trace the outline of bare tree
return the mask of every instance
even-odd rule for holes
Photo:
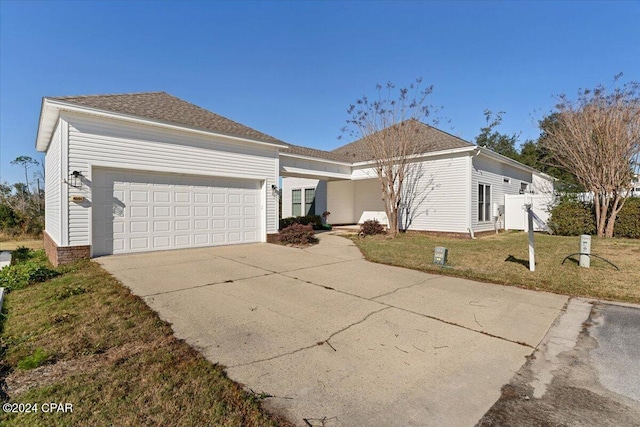
[[[389,82],[384,86],[378,84],[376,88],[377,96],[372,99],[364,96],[348,109],[349,118],[343,131],[353,136],[362,138],[374,164],[374,168],[381,187],[382,199],[388,220],[389,233],[393,236],[397,235],[399,228],[399,211],[403,202],[403,185],[416,163],[411,161],[414,155],[419,154],[418,143],[415,137],[418,127],[416,121],[420,121],[430,115],[432,108],[426,104],[427,97],[432,93],[433,86],[421,88],[422,78],[418,79],[408,87],[398,89],[393,83]]]
[[[640,157],[640,84],[631,82],[610,90],[601,85],[591,89],[580,90],[576,100],[571,100],[564,94],[559,96],[559,102],[556,106],[557,121],[541,122],[545,138],[540,138],[540,143],[549,151],[551,158],[561,167],[574,174],[586,191],[593,192],[597,227],[597,235],[601,237],[612,237],[617,214],[622,208],[627,197],[631,195],[633,175],[637,170]],[[616,82],[622,74],[615,77]]]

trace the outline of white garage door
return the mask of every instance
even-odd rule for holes
[[[261,240],[261,208],[260,185],[258,181],[136,172],[96,169],[93,178],[92,243],[94,256],[102,255],[204,246],[257,242]]]

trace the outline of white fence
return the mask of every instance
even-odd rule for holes
[[[534,231],[547,231],[547,222],[550,216],[549,212],[553,202],[553,196],[548,194],[524,194],[520,195],[505,195],[505,230],[521,230],[528,231],[528,226],[526,204],[532,204],[532,208],[534,215]]]

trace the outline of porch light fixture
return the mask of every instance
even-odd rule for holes
[[[80,186],[82,182],[82,178],[83,176],[81,172],[76,170],[74,170],[70,175],[70,180],[69,185],[76,188]]]

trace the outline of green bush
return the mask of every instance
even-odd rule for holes
[[[634,197],[628,199],[618,214],[614,230],[614,236],[616,237],[640,239],[640,197]]]
[[[360,229],[360,233],[367,235],[384,234],[384,226],[376,220],[367,220],[361,225]]]
[[[11,264],[17,264],[25,261],[32,258],[34,255],[34,251],[26,247],[22,246],[11,252]]]
[[[14,264],[3,268],[0,272],[0,287],[4,287],[10,290],[15,290],[23,288],[32,283],[43,282],[61,274],[55,270],[48,268],[46,256],[43,249],[38,251],[30,251],[25,254],[24,251],[21,251],[21,260]]]
[[[289,217],[280,219],[279,229],[282,230],[294,224],[311,225],[314,230],[319,230],[323,229],[323,225],[321,216],[317,215],[308,215],[306,216]]]
[[[20,361],[19,361],[17,365],[19,369],[26,370],[34,369],[46,363],[49,359],[49,355],[42,349],[38,348],[32,355],[26,357]]]
[[[592,205],[575,200],[568,199],[562,201],[551,210],[551,216],[548,224],[554,233],[558,235],[569,236],[575,236],[585,234],[595,234],[596,230],[595,216]]]
[[[311,225],[305,225],[296,223],[289,226],[280,231],[278,238],[279,242],[289,244],[301,244],[303,245],[317,243],[317,238],[315,237],[313,229]]]

